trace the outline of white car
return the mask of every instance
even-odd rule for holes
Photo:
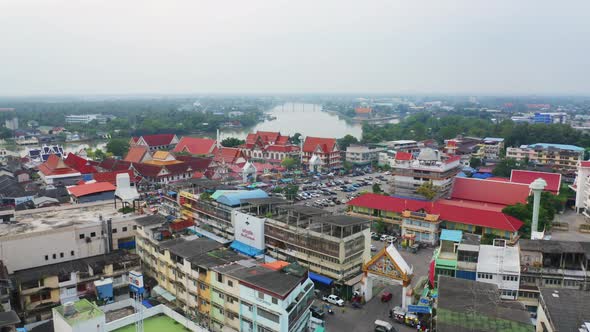
[[[336,295],[327,295],[329,296],[324,296],[322,299],[327,302],[341,307],[344,305],[344,300],[343,300]]]
[[[377,251],[377,247],[376,246],[371,244],[370,246],[370,250],[373,251]]]

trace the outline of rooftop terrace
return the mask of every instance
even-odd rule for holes
[[[82,322],[99,317],[104,314],[102,310],[97,306],[86,299],[82,299],[77,301],[73,303],[74,311],[72,314],[66,315],[65,316],[64,309],[65,304],[54,308],[54,311],[62,317],[71,326],[75,325]]]

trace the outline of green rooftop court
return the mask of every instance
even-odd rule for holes
[[[89,301],[85,299],[81,299],[71,304],[74,310],[71,311],[70,314],[65,314],[65,310],[68,310],[64,307],[68,304],[59,306],[54,309],[68,324],[73,325],[77,323],[82,321],[86,321],[104,315],[103,311],[97,306]]]
[[[144,320],[144,332],[160,332],[164,331],[169,332],[185,332],[190,330],[186,328],[181,324],[177,322],[171,318],[165,315],[161,314],[156,316],[151,317]],[[135,324],[130,324],[130,325],[115,330],[112,332],[135,332]]]

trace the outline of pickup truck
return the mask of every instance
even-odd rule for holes
[[[336,305],[342,307],[344,304],[344,300],[335,295],[330,295],[326,296],[323,296],[322,299],[323,300],[334,305]]]

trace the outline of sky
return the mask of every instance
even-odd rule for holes
[[[510,94],[547,94],[590,95],[590,1],[586,0],[338,0],[159,0],[1,0],[0,5],[0,95],[35,95],[237,93],[375,93]]]

